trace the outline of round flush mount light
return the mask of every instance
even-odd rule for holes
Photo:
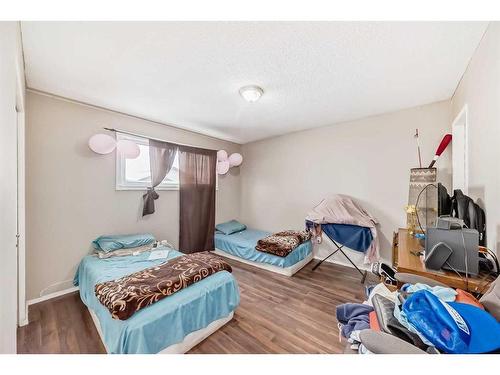
[[[264,92],[263,89],[258,86],[252,85],[248,85],[250,86],[245,86],[240,88],[239,92],[243,99],[244,99],[249,102],[255,102],[260,99]]]

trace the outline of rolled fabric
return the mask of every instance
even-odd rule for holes
[[[159,197],[158,193],[157,193],[153,187],[148,187],[146,192],[143,196],[143,211],[142,216],[153,214],[155,211],[155,207],[154,200],[158,199]]]

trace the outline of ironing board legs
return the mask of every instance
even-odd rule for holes
[[[312,268],[312,272],[313,271],[317,268],[326,260],[335,254],[339,251],[344,255],[347,259],[362,276],[361,280],[361,284],[364,284],[367,275],[367,271],[361,271],[356,265],[342,249],[344,245],[340,246],[335,242],[336,241],[331,240],[333,244],[337,247],[337,249],[325,258],[323,259]]]
[[[340,250],[338,249],[337,249],[325,258],[323,259],[312,268],[312,272],[313,271],[317,268],[326,260],[335,254]]]
[[[360,283],[363,284],[364,284],[366,277],[367,273],[366,269],[365,271],[361,271],[347,255],[347,254],[344,253],[341,248],[337,249],[341,251],[341,252],[355,268],[361,275],[362,277]]]

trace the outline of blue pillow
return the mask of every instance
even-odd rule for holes
[[[147,245],[152,243],[155,241],[155,237],[151,234],[147,233],[145,234],[121,235],[107,235],[101,236],[94,240],[92,244],[95,250],[100,251],[107,253],[115,250],[122,249],[132,248]]]
[[[243,231],[247,228],[246,225],[242,224],[236,220],[233,220],[226,222],[216,225],[216,229],[226,235],[228,235],[239,232]]]

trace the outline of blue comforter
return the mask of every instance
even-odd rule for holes
[[[281,257],[271,254],[259,251],[255,249],[258,240],[270,235],[271,233],[263,231],[251,229],[246,230],[228,235],[218,232],[215,235],[215,247],[227,253],[247,260],[263,263],[265,263],[284,268],[292,266],[307,257],[312,251],[312,244],[310,240],[300,245],[285,257]]]
[[[149,354],[156,353],[171,345],[183,341],[184,337],[190,333],[206,327],[213,321],[226,317],[239,305],[240,299],[238,285],[231,273],[225,271],[219,272],[188,287],[152,305],[137,312],[131,317],[124,321],[113,319],[107,309],[99,302],[94,293],[94,288],[97,283],[116,279],[152,266],[163,263],[166,259],[148,260],[150,252],[145,252],[135,256],[129,256],[100,259],[94,256],[85,256],[81,262],[74,279],[74,284],[80,288],[80,297],[87,307],[94,311],[100,322],[106,348],[109,353],[138,353]],[[183,254],[177,251],[170,250],[168,260]]]

